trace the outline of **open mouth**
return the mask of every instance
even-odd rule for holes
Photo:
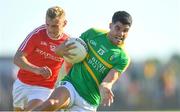
[[[123,37],[113,37],[116,39],[120,41],[124,41],[125,38]]]

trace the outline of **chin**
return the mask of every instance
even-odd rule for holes
[[[58,35],[52,35],[49,37],[55,39],[59,37]]]
[[[119,43],[114,43],[115,45],[120,46],[124,44],[123,42],[117,42]]]

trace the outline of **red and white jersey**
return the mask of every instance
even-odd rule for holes
[[[62,44],[66,39],[67,41],[68,37],[65,33],[63,36],[63,37],[58,40],[53,40],[47,36],[46,27],[45,25],[42,25],[30,33],[26,38],[21,45],[18,50],[19,50],[27,54],[27,57],[26,57],[29,62],[35,65],[40,67],[47,66],[52,70],[52,76],[48,79],[46,79],[40,75],[38,75],[29,71],[24,70],[20,68],[18,75],[19,80],[26,84],[40,86],[49,88],[53,89],[58,76],[59,70],[61,67],[64,61],[64,59],[56,54],[54,52],[55,48],[60,44]]]

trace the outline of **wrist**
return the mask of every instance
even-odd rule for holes
[[[39,72],[39,68],[41,67],[35,66],[31,66],[30,70],[32,70],[30,71],[36,74],[36,75],[40,75]]]
[[[55,49],[54,53],[61,57],[63,57],[63,53],[59,46]]]
[[[100,85],[100,86],[110,89],[112,88],[112,84],[107,82],[102,82]]]
[[[61,52],[57,51],[55,51],[55,55],[56,54],[61,57],[63,57],[63,54]]]

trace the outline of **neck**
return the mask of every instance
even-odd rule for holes
[[[107,34],[107,36],[111,41],[111,35],[109,31]]]

